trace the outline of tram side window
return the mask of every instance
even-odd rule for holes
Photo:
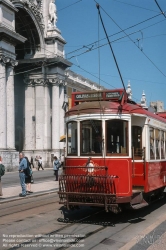
[[[128,121],[118,120],[114,119],[116,120],[108,120],[106,123],[106,152],[108,156],[111,155],[116,154],[127,155],[128,153]]]
[[[149,129],[149,133],[150,147],[150,159],[155,159],[155,150],[154,135],[154,128],[150,127]]]
[[[164,151],[164,131],[161,131],[161,159],[164,159],[165,158]]]
[[[81,155],[86,154],[97,154],[101,155],[102,153],[103,146],[102,143],[102,122],[98,120],[87,120],[81,122],[81,135],[80,141],[81,145],[80,146],[81,151]]]
[[[156,129],[155,130],[155,140],[156,154],[156,159],[160,159],[160,130]]]
[[[134,149],[134,156],[137,157],[142,157],[142,127],[138,126],[132,126],[132,146]]]
[[[69,155],[71,154],[74,155],[72,154],[76,155],[77,153],[77,123],[75,122],[71,122],[67,124],[67,138],[68,136],[67,143],[67,154]]]

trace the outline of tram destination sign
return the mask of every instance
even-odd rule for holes
[[[103,93],[101,92],[97,93],[90,93],[76,94],[75,96],[75,100],[82,100],[87,99],[92,100],[100,98],[103,98]]]
[[[106,98],[119,98],[120,97],[120,93],[118,92],[106,92]]]

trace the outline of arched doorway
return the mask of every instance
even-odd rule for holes
[[[16,60],[18,61],[18,65],[15,68],[14,86],[15,100],[15,144],[16,150],[22,151],[24,146],[25,116],[25,84],[24,80],[26,74],[30,73],[37,67],[37,63],[32,60],[36,55],[37,53],[41,51],[41,41],[42,39],[41,32],[39,36],[39,31],[40,27],[37,28],[34,22],[35,16],[32,20],[32,12],[28,13],[24,8],[16,5],[18,11],[15,16],[15,28],[17,33],[26,38],[25,43],[19,44],[15,46],[16,54]],[[20,130],[22,135],[20,137]],[[19,143],[17,142],[19,137]]]

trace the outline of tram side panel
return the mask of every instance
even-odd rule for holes
[[[155,190],[166,186],[166,163],[165,161],[163,162],[151,162],[147,163],[147,185],[145,187],[145,192],[150,192]]]
[[[134,165],[132,163],[132,173],[133,179],[132,177],[133,188],[138,190],[143,191],[146,193],[150,192],[155,190],[166,186],[166,162],[146,162],[146,164],[139,162],[135,162]]]
[[[147,183],[147,174],[146,174],[148,166],[146,162],[145,166],[143,162],[132,162],[132,181],[133,189],[137,189],[139,192],[139,190],[141,191],[145,191],[145,190]]]
[[[132,168],[131,159],[105,159],[93,158],[91,162],[92,166],[94,166],[94,171],[95,169],[95,165],[96,167],[101,166],[107,166],[108,168],[108,175],[111,176],[118,177],[115,179],[116,191],[116,196],[121,197],[131,197],[132,195]],[[80,168],[78,167],[86,166],[85,159],[86,158],[72,159],[66,158],[66,166],[65,174],[82,174]],[[105,175],[105,171],[101,172],[93,171],[93,170],[87,175],[101,175]],[[74,166],[79,168],[74,168],[74,170],[70,170],[70,167],[74,167]]]

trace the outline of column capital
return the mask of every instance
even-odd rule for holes
[[[18,61],[15,60],[10,58],[10,57],[2,55],[0,55],[0,63],[3,63],[4,65],[8,64],[8,66],[13,67],[13,68],[18,65]]]
[[[9,66],[14,68],[14,67],[18,65],[18,61],[11,59],[9,63],[10,63]]]
[[[34,87],[34,83],[33,79],[29,79],[25,78],[24,81],[25,85],[28,87]]]
[[[66,84],[65,80],[57,78],[49,78],[48,80],[51,85],[54,86],[65,86]]]
[[[34,78],[32,79],[26,78],[25,77],[24,82],[27,86],[35,87],[36,86],[45,86],[43,87],[48,86],[49,82],[48,79],[40,78]]]
[[[10,58],[3,56],[5,55],[0,55],[0,63],[4,65],[6,65],[6,62],[7,64],[10,60]]]

